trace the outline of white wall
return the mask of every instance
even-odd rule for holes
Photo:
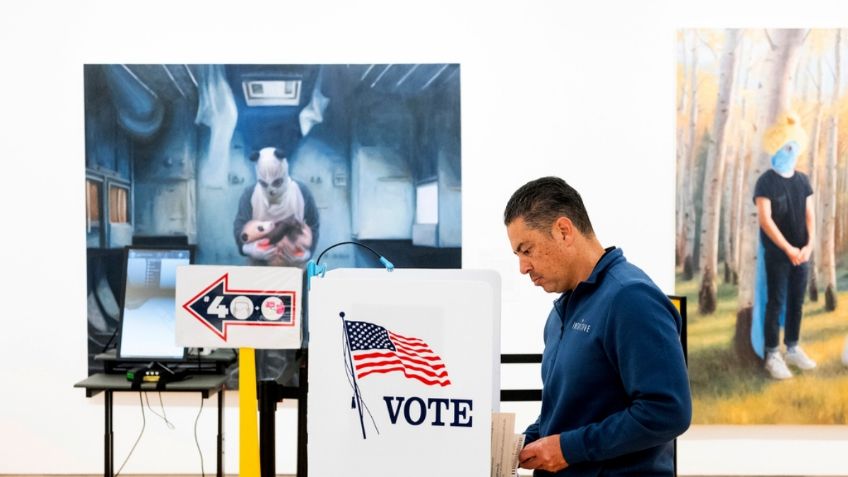
[[[837,0],[804,3],[796,1],[662,1],[530,2],[366,1],[161,1],[45,1],[4,2],[0,8],[0,130],[5,172],[0,190],[5,237],[0,256],[5,278],[5,327],[0,334],[0,357],[5,368],[0,395],[0,473],[98,473],[102,468],[102,397],[87,399],[71,385],[85,376],[85,325],[83,63],[157,63],[289,63],[458,62],[462,64],[463,160],[463,267],[497,269],[504,281],[503,352],[537,352],[541,347],[541,327],[552,297],[545,296],[519,275],[501,224],[502,207],[513,190],[529,179],[548,174],[562,175],[582,192],[602,242],[621,246],[632,262],[642,265],[667,293],[673,291],[674,147],[674,30],[681,27],[847,26],[848,9]],[[848,474],[848,428],[756,428],[703,427],[690,430],[679,442],[680,469],[683,474]],[[147,431],[125,473],[197,473],[199,466],[192,430],[199,397],[165,395],[166,410],[178,429],[171,431],[148,413]],[[129,449],[141,424],[136,395],[126,394],[117,399],[115,423],[118,465]],[[278,472],[294,472],[294,407],[278,410]],[[236,473],[238,461],[236,395],[227,394],[227,472]],[[211,405],[204,410],[199,425],[207,472],[214,470],[214,411]]]

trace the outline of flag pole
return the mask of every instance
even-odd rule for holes
[[[359,416],[363,440],[366,439],[366,435],[364,425],[364,421],[362,400],[353,363],[351,352],[350,337],[346,325],[345,314],[342,310],[339,315],[342,321],[349,366],[352,381],[354,390],[354,396]]]

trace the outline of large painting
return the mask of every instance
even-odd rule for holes
[[[122,303],[124,249],[128,246],[192,247],[198,264],[303,267],[308,260],[320,258],[330,268],[383,266],[369,250],[377,251],[398,267],[429,268],[461,268],[461,203],[460,66],[456,64],[334,64],[330,65],[192,64],[99,64],[84,66],[86,155],[85,164],[88,300],[89,372],[101,371],[103,363],[93,357],[115,347]],[[297,380],[291,370],[295,352],[258,353],[260,379]],[[364,246],[331,246],[352,240]]]
[[[848,294],[848,160],[848,103],[843,93],[846,80],[845,31],[818,29],[692,29],[677,32],[677,107],[676,154],[677,170],[676,289],[689,303],[688,343],[695,424],[848,424]]]

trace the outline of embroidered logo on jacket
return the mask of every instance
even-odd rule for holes
[[[586,333],[588,334],[590,332],[591,328],[591,324],[586,323],[582,318],[579,322],[577,322],[573,323],[572,328],[574,330]]]

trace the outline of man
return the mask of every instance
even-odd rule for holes
[[[680,338],[681,318],[670,301],[641,270],[627,262],[619,248],[603,248],[596,237],[580,195],[560,178],[544,177],[525,184],[514,193],[505,208],[504,219],[512,249],[519,259],[520,272],[548,292],[560,293],[545,324],[542,369],[543,388],[541,413],[537,421],[525,430],[526,444],[519,457],[521,467],[535,470],[535,476],[593,476],[597,475],[674,476],[673,439],[688,428],[691,418],[691,399],[685,362]]]
[[[800,126],[797,116],[793,112],[780,115],[779,121],[765,132],[763,140],[764,150],[771,155],[771,167],[759,177],[755,187],[754,200],[757,207],[760,232],[761,252],[765,267],[766,300],[764,321],[765,369],[772,378],[782,380],[793,376],[786,363],[805,371],[816,368],[816,362],[807,356],[799,345],[802,309],[810,267],[809,263],[815,238],[815,224],[813,190],[806,175],[795,170],[798,157],[806,142],[806,134]],[[784,343],[787,349],[785,359],[780,353],[779,342],[781,314],[784,318]]]

